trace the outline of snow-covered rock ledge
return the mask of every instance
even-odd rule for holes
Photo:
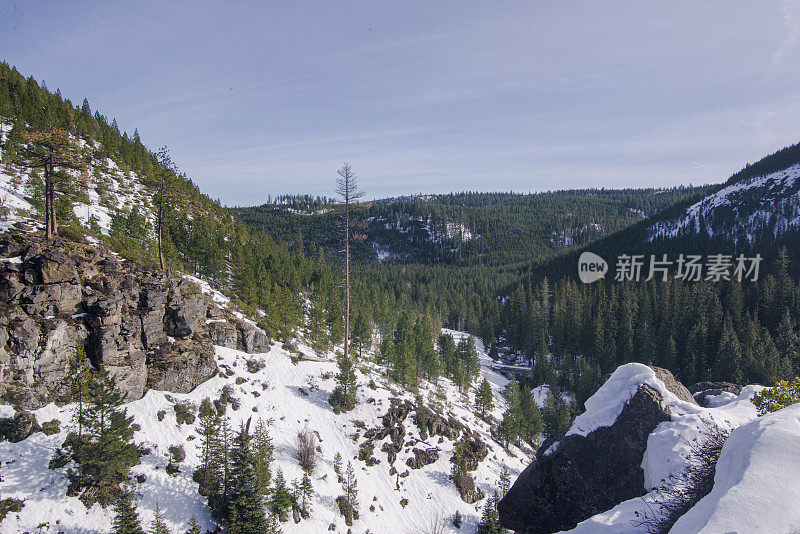
[[[713,408],[703,408],[696,403],[687,389],[667,371],[632,362],[619,367],[595,394],[586,403],[586,411],[578,417],[560,440],[547,446],[518,478],[508,495],[500,502],[499,509],[504,526],[521,532],[550,532],[573,529],[577,532],[640,532],[632,524],[635,511],[648,508],[643,496],[652,500],[650,492],[671,474],[679,474],[684,468],[692,439],[701,435],[709,424],[731,430],[756,418],[756,410],[750,399],[760,389],[757,385],[744,388],[739,396],[728,396]]]

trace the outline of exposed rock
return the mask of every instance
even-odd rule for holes
[[[430,436],[439,435],[454,440],[458,439],[460,433],[460,429],[450,423],[447,419],[425,407],[417,408],[414,418],[415,423],[419,426],[420,422],[420,416],[422,413],[426,426],[426,430]]]
[[[33,433],[41,430],[37,423],[35,415],[27,411],[22,410],[15,413],[14,418],[6,418],[0,419],[0,441],[8,440],[13,443],[19,442],[25,439]]]
[[[661,406],[662,397],[655,389],[642,384],[622,411],[612,426],[599,428],[585,436],[574,434],[563,438],[549,454],[542,454],[522,472],[508,493],[497,505],[503,527],[524,533],[544,533],[571,529],[582,520],[609,509],[623,501],[645,494],[643,473],[641,463],[649,435],[659,423],[670,419],[669,409]]]
[[[462,442],[462,452],[467,470],[472,471],[477,469],[479,462],[484,460],[488,454],[488,447],[484,442],[477,438],[465,438]]]
[[[0,261],[0,402],[13,403],[33,410],[68,394],[66,376],[69,359],[75,354],[75,347],[82,345],[94,365],[106,368],[130,401],[140,398],[149,387],[187,393],[216,372],[213,343],[250,352],[265,351],[270,344],[266,334],[255,326],[237,318],[229,311],[217,308],[193,283],[170,272],[151,271],[131,261],[121,262],[102,246],[56,241],[47,246],[30,234],[8,234],[0,243],[0,257],[20,258],[14,262]],[[216,321],[206,324],[205,317],[214,317]]]
[[[472,476],[468,474],[465,474],[454,481],[454,482],[462,500],[467,503],[472,504],[484,498],[483,492],[475,486],[474,480]]]
[[[234,349],[238,349],[242,344],[239,332],[235,325],[225,320],[215,319],[208,323],[208,330],[213,344],[220,346]]]
[[[663,382],[666,388],[681,400],[694,404],[698,404],[697,403],[692,394],[686,387],[673,376],[671,372],[665,369],[651,365],[650,367],[655,373],[657,378],[662,382]]]
[[[438,460],[438,449],[430,448],[424,450],[415,447],[413,450],[414,458],[407,459],[406,464],[413,469],[418,469],[422,467],[433,463]]]
[[[242,340],[242,350],[249,353],[255,353],[266,352],[269,348],[269,340],[263,330],[260,329],[247,322],[239,320],[237,324]]]
[[[742,386],[728,382],[699,382],[689,387],[689,391],[693,394],[694,399],[702,406],[707,407],[707,397],[720,395],[723,393],[730,393],[737,396],[741,394]]]
[[[217,370],[212,346],[203,340],[193,337],[192,339],[176,340],[169,348],[156,350],[149,358],[147,388],[182,393],[188,393],[198,384],[211,377]]]

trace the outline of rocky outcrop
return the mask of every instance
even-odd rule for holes
[[[696,383],[689,387],[689,391],[692,393],[693,397],[701,406],[708,407],[708,397],[713,397],[718,396],[724,393],[730,393],[737,396],[741,394],[742,386],[728,382],[710,382],[709,381]]]
[[[106,368],[130,401],[139,398],[150,388],[186,393],[217,372],[212,344],[253,352],[265,352],[270,343],[263,331],[217,306],[193,283],[172,272],[153,271],[128,261],[121,261],[103,247],[56,240],[48,246],[32,235],[14,234],[0,239],[0,401],[34,409],[54,400],[64,399],[69,393],[69,360],[81,346],[94,365]]]
[[[418,469],[435,462],[438,460],[438,449],[434,448],[429,448],[424,450],[416,447],[414,447],[412,451],[415,457],[407,459],[406,464],[413,469]]]
[[[670,419],[669,407],[662,406],[662,394],[648,385],[642,384],[624,407],[612,426],[599,427],[585,436],[574,434],[564,437],[555,445],[545,444],[534,462],[522,472],[508,493],[497,505],[502,526],[522,533],[545,533],[571,529],[579,522],[615,506],[620,502],[646,494],[641,464],[649,435],[659,423]],[[694,402],[689,392],[666,370],[654,369],[658,378],[677,396],[683,400]]]

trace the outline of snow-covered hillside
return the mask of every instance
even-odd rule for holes
[[[73,212],[80,223],[88,228],[95,224],[103,234],[108,234],[111,227],[112,217],[118,213],[128,214],[135,206],[152,224],[154,219],[150,196],[142,182],[141,177],[134,172],[122,170],[112,159],[90,157],[92,163],[84,173],[76,171],[68,171],[78,184],[83,188],[82,195],[73,204]],[[37,227],[43,225],[31,217],[32,204],[26,199],[30,196],[26,189],[30,176],[30,170],[16,165],[5,165],[0,168],[0,203],[10,209],[7,221],[0,220],[0,233],[18,222],[23,222],[32,227]],[[100,146],[98,142],[88,143],[83,139],[79,139],[78,143],[82,152],[86,155],[94,153]],[[1,123],[0,129],[4,141],[12,128],[11,124]]]
[[[358,405],[353,412],[334,416],[327,400],[335,385],[336,366],[332,362],[297,361],[296,354],[275,345],[265,354],[251,355],[217,346],[216,357],[222,372],[185,395],[150,390],[143,398],[125,405],[141,429],[135,433],[135,440],[152,450],[133,471],[133,475],[146,475],[146,481],[134,484],[143,524],[150,524],[157,503],[175,533],[184,529],[193,514],[205,528],[213,528],[204,497],[199,495],[191,474],[198,463],[198,427],[177,423],[173,405],[184,401],[199,404],[204,397],[218,398],[224,385],[231,386],[241,404],[237,411],[228,410],[233,429],[251,417],[266,420],[276,450],[271,472],[282,469],[288,481],[301,478],[302,472],[294,456],[296,435],[305,428],[320,433],[321,461],[312,476],[315,493],[311,518],[296,524],[290,521],[281,525],[285,534],[327,532],[332,522],[338,532],[348,532],[334,499],[343,492],[331,465],[336,452],[356,467],[361,515],[352,528],[353,533],[427,533],[435,522],[450,525],[450,516],[458,510],[465,519],[461,532],[474,532],[485,499],[473,505],[464,503],[449,477],[454,442],[431,437],[426,443],[440,449],[438,461],[416,470],[406,467],[406,458],[413,457],[408,446],[398,454],[394,465],[402,476],[390,475],[387,454],[376,447],[375,455],[381,462],[371,467],[356,459],[364,428],[379,427],[392,397],[414,401],[412,396],[386,381],[379,367],[366,357],[360,363]],[[20,443],[0,442],[0,497],[25,499],[25,506],[20,513],[10,513],[0,526],[1,533],[34,532],[71,533],[108,532],[113,514],[97,505],[87,510],[77,498],[66,496],[65,468],[49,470],[48,462],[71,428],[75,407],[70,405],[59,407],[52,404],[34,412],[39,422],[60,420],[60,433],[50,436],[38,432]],[[489,447],[489,454],[473,474],[478,487],[488,496],[496,488],[502,466],[506,466],[514,478],[530,460],[514,448],[515,456],[509,455],[489,434],[489,426],[472,414],[473,395],[462,396],[449,380],[439,379],[436,385],[424,384],[420,391],[426,403],[440,402],[445,412],[479,433]],[[491,382],[497,402],[493,414],[499,418],[505,406],[501,394],[507,379],[489,369],[489,358],[478,341],[483,376]],[[173,445],[183,445],[187,455],[175,476],[166,473],[167,449]],[[406,438],[419,438],[419,431],[409,417],[405,422]],[[248,372],[247,360],[261,360],[266,366],[257,372]],[[0,406],[0,418],[14,414],[11,406]],[[317,357],[310,348],[301,343],[295,350]],[[450,331],[457,339],[465,334]]]
[[[800,226],[800,163],[781,171],[740,181],[725,187],[716,193],[704,198],[687,209],[684,214],[676,218],[657,223],[651,230],[651,238],[664,237],[674,237],[684,232],[697,232],[703,230],[712,236],[722,234],[734,240],[746,238],[752,242],[759,232],[766,231],[777,237],[789,228]]]

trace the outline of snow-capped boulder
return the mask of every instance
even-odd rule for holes
[[[735,429],[725,443],[716,468],[714,487],[711,492],[680,518],[671,531],[676,533],[687,532],[706,533],[729,532],[758,532],[787,533],[800,531],[800,522],[797,511],[800,506],[800,465],[797,460],[800,455],[800,404],[795,404],[777,412],[765,415]]]
[[[660,423],[670,420],[671,408],[696,409],[691,395],[668,371],[639,364],[627,364],[618,368],[598,391],[586,403],[586,412],[577,417],[563,438],[552,445],[521,473],[511,489],[498,505],[501,522],[506,528],[525,533],[552,532],[573,528],[580,522],[625,501],[645,494],[645,479],[641,465],[650,435]]]

